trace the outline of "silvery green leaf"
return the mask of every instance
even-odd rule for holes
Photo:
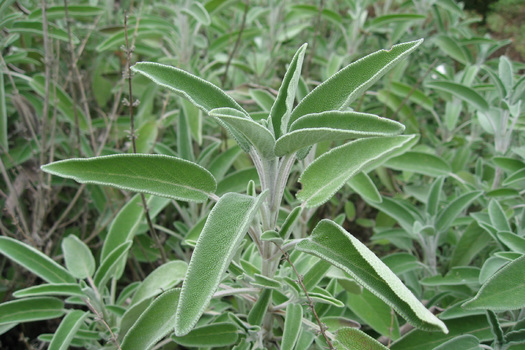
[[[80,310],[73,310],[66,315],[55,332],[49,346],[48,350],[67,350],[77,332],[83,324],[84,320],[89,314]]]
[[[302,99],[295,109],[291,112],[290,121],[292,123],[303,115],[322,112],[330,110],[341,110],[346,107],[362,93],[366,90],[397,63],[420,45],[423,40],[419,40],[395,45],[389,50],[380,50],[354,62],[347,66],[318,86]]]
[[[354,112],[328,111],[324,112],[304,115],[291,124],[289,132],[278,139],[275,146],[275,152],[278,157],[286,154],[290,154],[302,148],[313,145],[320,142],[327,141],[345,140],[364,137],[383,136],[392,136],[397,135],[404,131],[405,127],[398,122],[371,114]]]
[[[79,279],[84,279],[92,276],[95,271],[95,260],[88,246],[77,237],[73,235],[70,235],[62,241],[62,249],[67,269],[70,271],[73,276]]]
[[[362,139],[356,140],[335,148],[321,156],[308,166],[299,179],[303,186],[302,190],[297,194],[297,198],[306,203],[307,207],[313,207],[321,205],[331,198],[352,176],[363,170],[369,171],[373,167],[377,166],[390,157],[396,155],[410,147],[417,140],[415,135],[404,136],[384,137]]]
[[[286,312],[283,335],[281,343],[281,350],[292,350],[299,337],[299,334],[301,330],[303,311],[302,306],[299,304],[291,303],[287,305]]]
[[[194,163],[171,156],[146,154],[118,154],[114,155],[80,159],[69,159],[51,163],[40,167],[46,172],[66,178],[71,178],[78,182],[111,186],[127,190],[151,194],[180,200],[202,202],[208,199],[209,195],[216,190],[216,182],[212,175],[204,168]]]
[[[318,224],[310,236],[299,243],[296,249],[316,256],[327,261],[346,272],[362,285],[389,305],[410,323],[419,328],[428,330],[448,332],[446,325],[424,307],[412,293],[386,265],[371,251],[367,247],[345,230],[333,222],[325,219]]]
[[[200,235],[190,261],[187,274],[182,287],[181,295],[176,312],[175,327],[175,335],[180,336],[188,334],[192,329],[208,305],[212,296],[219,284],[223,274],[228,266],[238,245],[245,235],[267,192],[265,192],[256,198],[235,193],[228,193],[221,197],[212,210]]]

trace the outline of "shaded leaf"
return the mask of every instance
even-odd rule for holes
[[[178,344],[185,346],[196,347],[220,347],[232,345],[238,342],[238,329],[233,323],[217,323],[195,328],[187,335],[179,337],[177,336],[172,336],[172,340]]]
[[[59,299],[51,297],[37,297],[35,298],[27,298],[19,300],[11,301],[0,304],[0,325],[15,323],[29,322],[56,318],[62,316],[65,312],[63,308],[63,302]]]
[[[82,325],[85,319],[89,313],[78,310],[73,310],[67,314],[61,322],[58,328],[55,332],[49,346],[48,350],[67,350],[73,339]]]
[[[419,152],[409,151],[397,157],[389,159],[384,165],[385,166],[397,170],[414,172],[431,176],[435,176],[448,175],[451,171],[450,165],[444,160],[441,157],[431,154]]]
[[[487,101],[478,93],[473,89],[467,86],[453,82],[447,81],[436,81],[425,84],[428,87],[436,90],[443,91],[449,93],[453,96],[461,99],[467,102],[476,108],[483,111],[487,111],[489,108]]]
[[[147,276],[135,292],[131,301],[131,305],[136,304],[145,299],[153,297],[170,288],[178,284],[183,280],[187,270],[187,262],[175,260],[166,263],[158,267]]]
[[[298,339],[302,324],[303,310],[301,305],[293,303],[289,303],[286,308],[286,313],[284,325],[284,329],[281,344],[281,350],[292,350]]]
[[[482,191],[473,191],[464,194],[453,200],[444,208],[440,211],[437,217],[435,225],[436,231],[442,232],[448,229],[454,220],[468,205],[482,194]]]

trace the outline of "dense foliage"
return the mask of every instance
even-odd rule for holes
[[[525,82],[524,64],[501,54],[512,42],[480,34],[479,20],[453,0],[378,1],[344,0],[313,2],[211,0],[207,1],[6,1],[0,1],[0,154],[2,219],[0,229],[0,347],[12,349],[182,349],[186,348],[279,349],[521,349],[525,343],[525,147],[523,143]],[[500,14],[487,17],[492,28],[506,17],[502,0]]]

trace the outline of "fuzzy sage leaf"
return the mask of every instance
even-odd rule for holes
[[[349,104],[383,75],[396,63],[405,57],[419,46],[423,40],[419,40],[395,45],[389,50],[380,50],[352,63],[344,68],[317,87],[305,97],[301,101],[293,111],[290,117],[291,124],[300,117],[307,114],[323,112],[329,110],[340,110],[348,106]]]
[[[339,190],[352,176],[365,169],[370,171],[370,168],[378,165],[389,157],[395,155],[411,146],[416,139],[415,135],[401,136],[361,139],[351,142],[335,148],[319,157],[304,171],[299,180],[303,185],[302,190],[297,194],[297,198],[306,203],[307,207],[313,207],[321,205],[331,198],[335,192]]]
[[[200,235],[190,261],[186,278],[183,284],[175,322],[175,332],[176,336],[182,336],[190,332],[208,305],[214,292],[217,288],[224,272],[228,266],[238,245],[243,238],[260,206],[262,201],[266,196],[266,191],[258,197],[254,197],[233,193],[228,193],[221,197],[210,213],[202,232]]]
[[[162,155],[138,154],[119,154],[113,155],[82,159],[70,159],[43,165],[41,169],[51,174],[73,179],[78,182],[112,186],[121,189],[151,194],[186,201],[203,202],[216,190],[216,182],[213,176],[204,168],[194,163],[174,157]]]
[[[376,295],[393,308],[410,323],[419,328],[427,330],[448,332],[445,324],[424,307],[412,293],[386,265],[371,251],[363,244],[340,226],[329,220],[322,220],[316,227],[310,236],[299,243],[296,248],[301,251],[311,254],[327,261],[351,275],[355,280]]]

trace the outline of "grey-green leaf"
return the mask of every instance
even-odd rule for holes
[[[291,124],[300,117],[307,114],[316,113],[332,110],[340,110],[346,107],[390,69],[395,64],[405,57],[419,46],[423,40],[414,41],[395,45],[389,50],[381,50],[371,54],[347,66],[318,86],[303,99],[292,112],[290,119]]]
[[[347,327],[349,328],[343,328],[338,331],[336,337],[337,342],[336,347],[339,350],[365,350],[363,349],[372,350],[385,350],[389,349],[378,341],[362,331],[359,330],[359,329]]]
[[[292,112],[293,106],[295,100],[297,88],[300,77],[304,57],[307,44],[303,44],[294,55],[281,84],[277,97],[270,111],[269,123],[271,123],[275,137],[277,138],[286,133],[291,112]]]
[[[18,298],[34,296],[50,296],[54,295],[67,296],[72,296],[85,297],[85,295],[82,291],[78,283],[55,283],[51,284],[42,284],[33,286],[19,290],[13,293],[14,297]]]
[[[214,109],[209,112],[209,115],[218,119],[232,127],[244,136],[263,158],[271,159],[275,156],[274,152],[275,140],[270,131],[265,127],[251,119],[246,118],[242,113],[235,109],[226,107],[224,108],[220,108]]]
[[[175,332],[176,336],[182,336],[190,332],[208,305],[213,294],[217,288],[224,272],[228,266],[238,245],[247,231],[263,200],[266,196],[266,191],[256,198],[234,193],[229,193],[220,198],[210,213],[202,232],[199,237],[189,265],[187,275],[182,287],[181,297],[177,309],[177,314],[175,324]]]
[[[180,295],[180,289],[174,289],[164,293],[154,300],[152,304],[146,309],[129,330],[124,338],[121,346],[123,350],[133,350],[138,349],[145,350],[149,349],[173,329],[173,323],[175,319],[175,311]]]
[[[167,290],[176,285],[182,281],[186,273],[188,264],[184,261],[177,260],[171,261],[160,266],[148,275],[137,289],[131,301],[131,305],[136,304],[145,299],[153,297],[159,294],[164,290]]]
[[[367,174],[363,172],[359,172],[350,178],[347,182],[350,187],[364,199],[369,201],[376,202],[382,202],[382,198],[377,188],[371,178]]]
[[[22,266],[49,283],[75,283],[76,279],[63,267],[58,264],[53,260],[34,248],[24,243],[8,237],[0,237],[0,253]]]
[[[115,277],[117,273],[122,260],[127,257],[127,253],[132,244],[132,241],[127,241],[116,248],[103,260],[97,270],[93,279],[96,286],[99,290],[104,288],[109,279]]]
[[[304,171],[299,180],[303,185],[302,190],[297,194],[297,198],[306,203],[307,207],[313,207],[321,205],[331,198],[335,192],[339,190],[353,175],[364,169],[368,170],[386,160],[390,156],[396,155],[401,151],[411,146],[416,139],[415,135],[401,136],[360,139],[335,148],[319,157]]]
[[[301,328],[303,314],[303,310],[301,304],[291,303],[287,305],[286,314],[282,339],[281,346],[281,350],[292,350],[299,337],[299,335]]]
[[[463,210],[474,200],[481,195],[482,191],[473,191],[464,194],[455,199],[448,204],[445,208],[440,211],[436,220],[435,229],[439,232],[443,231],[449,228],[453,221],[460,213]]]
[[[329,220],[322,220],[316,227],[310,236],[299,243],[296,249],[316,256],[327,261],[351,275],[356,281],[365,287],[393,308],[410,323],[419,328],[428,330],[448,332],[444,323],[426,309],[412,293],[386,265],[371,251],[367,247],[341,227]]]
[[[409,151],[397,157],[389,159],[385,164],[385,166],[393,169],[404,171],[409,171],[431,176],[436,176],[448,175],[451,171],[450,165],[442,158],[436,155],[426,153]]]
[[[426,84],[427,87],[446,92],[465,101],[469,103],[476,108],[480,110],[485,111],[489,109],[489,106],[486,100],[477,92],[473,89],[467,86],[453,82],[447,81],[437,81]]]
[[[75,235],[70,235],[64,239],[62,243],[62,249],[64,256],[66,266],[73,276],[79,279],[84,279],[92,276],[95,271],[95,260],[88,246]]]
[[[54,334],[48,349],[51,350],[67,350],[77,332],[83,324],[84,320],[88,315],[89,313],[78,310],[73,310],[64,317]]]
[[[232,98],[219,88],[211,83],[176,67],[150,62],[140,62],[131,67],[133,71],[141,73],[159,85],[169,89],[181,96],[187,99],[206,113],[216,108],[229,107],[242,112],[247,116],[247,112]]]
[[[392,136],[397,135],[404,131],[404,125],[392,120],[371,114],[354,112],[327,111],[325,112],[304,115],[298,119],[291,125],[288,133],[278,139],[275,146],[275,154],[279,156],[292,153],[302,148],[324,141],[330,141],[345,140],[362,137],[385,136]]]
[[[88,183],[111,186],[127,190],[151,194],[180,200],[200,202],[207,200],[209,195],[216,190],[216,182],[212,175],[204,168],[194,163],[174,157],[162,155],[138,154],[119,154],[114,155],[80,159],[70,159],[52,163],[42,166],[42,170],[55,175],[73,179],[81,183]]]
[[[239,330],[234,323],[215,323],[199,327],[197,327],[188,334],[184,336],[171,336],[173,341],[183,346],[194,347],[201,347],[210,348],[223,347],[235,344],[237,343]]]
[[[38,297],[34,298],[29,298],[7,302],[0,304],[0,325],[11,323],[31,322],[32,321],[45,320],[59,317],[64,314],[63,303],[60,299],[49,297]]]
[[[525,307],[525,285],[523,282],[525,274],[525,255],[522,255],[521,257],[509,263],[498,271],[484,283],[475,297],[462,305],[466,309],[486,309],[495,311],[516,310]]]

